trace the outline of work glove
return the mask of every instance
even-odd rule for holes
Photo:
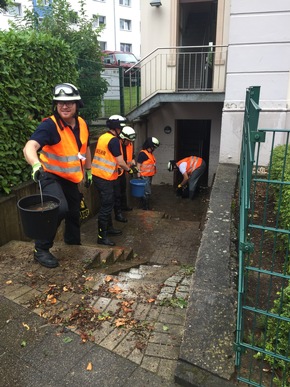
[[[80,195],[80,219],[82,220],[86,219],[89,215],[90,214],[84,199],[84,196],[81,192]]]
[[[41,174],[43,171],[42,166],[40,162],[36,162],[32,167],[32,171],[31,175],[33,180],[34,180],[37,184],[40,179]]]
[[[183,188],[181,184],[179,184],[176,190],[176,195],[178,196],[182,196]]]
[[[89,188],[92,184],[92,174],[91,169],[87,169],[85,173],[85,185],[84,183],[85,188]]]
[[[138,168],[134,165],[130,168],[133,170],[133,173],[138,174],[139,172]]]
[[[128,173],[128,174],[132,176],[134,173],[134,172],[133,168],[131,168],[127,171]]]

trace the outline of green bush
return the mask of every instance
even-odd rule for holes
[[[12,31],[6,32],[0,31],[0,76],[1,80],[0,87],[0,133],[1,137],[0,148],[0,193],[9,194],[12,187],[30,179],[30,167],[24,159],[22,149],[32,133],[43,118],[51,114],[53,85],[65,81],[76,82],[78,78],[78,73],[76,69],[76,60],[74,55],[67,44],[46,34],[37,33],[33,31],[21,32]]]

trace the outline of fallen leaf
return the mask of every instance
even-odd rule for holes
[[[109,275],[107,275],[105,279],[105,282],[109,282],[113,280],[113,277]]]
[[[12,284],[12,280],[7,280],[9,281],[6,281],[7,286],[8,285]]]
[[[69,337],[65,337],[63,340],[64,343],[70,343],[73,339]]]
[[[87,282],[88,281],[91,281],[95,278],[91,276],[90,276],[85,278]]]
[[[28,273],[25,274],[29,277],[32,277],[33,275],[33,273],[26,272]]]
[[[65,286],[63,286],[63,291],[66,292],[70,290]]]
[[[24,339],[21,343],[21,347],[26,347],[27,344],[25,340]]]
[[[26,323],[22,323],[23,327],[25,327],[28,331],[30,328]]]
[[[163,325],[163,331],[168,331],[169,329],[169,327],[165,325]]]
[[[92,371],[93,367],[91,362],[89,362],[86,369],[88,371]]]
[[[124,326],[126,324],[127,320],[124,318],[120,318],[116,320],[115,323],[116,327]]]
[[[155,299],[153,298],[151,298],[146,301],[149,303],[155,302]]]
[[[113,287],[108,289],[110,293],[113,293],[118,294],[122,292],[123,290],[117,285],[113,286]]]

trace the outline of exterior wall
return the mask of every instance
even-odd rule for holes
[[[154,151],[157,161],[157,173],[153,179],[154,184],[160,184],[164,183],[169,184],[173,184],[173,175],[167,171],[167,167],[168,161],[175,158],[175,132],[176,120],[183,119],[206,119],[211,120],[210,155],[208,184],[211,186],[218,162],[219,158],[219,145],[221,121],[221,114],[222,104],[209,103],[200,103],[196,104],[188,103],[169,103],[164,105],[154,113],[151,114],[146,123],[135,123],[134,128],[137,132],[137,139],[135,145],[135,153],[137,154],[147,136],[154,136],[158,138],[161,144],[159,148]],[[170,126],[172,130],[171,134],[164,134],[164,126]]]
[[[105,0],[104,2],[99,0],[85,0],[85,7],[88,17],[90,18],[94,15],[106,16],[106,27],[100,35],[99,41],[107,42],[107,50],[120,51],[120,43],[132,44],[132,52],[137,56],[135,57],[140,58],[140,0],[131,0],[131,7],[119,5],[119,0]],[[8,29],[8,20],[10,19],[15,20],[15,17],[0,13],[0,29],[4,30]],[[120,31],[120,18],[128,20],[131,20],[131,31]],[[21,4],[23,17],[25,7],[32,7],[32,1],[26,0],[21,0],[16,2]],[[70,0],[69,2],[74,10],[79,11],[80,7],[78,0]]]
[[[260,103],[262,110],[260,114],[259,128],[286,128],[289,123],[289,80],[290,58],[289,28],[290,20],[290,3],[286,0],[275,2],[268,0],[262,2],[258,0],[231,0],[231,6],[228,55],[225,101],[223,113],[220,156],[220,162],[226,162],[239,163],[244,104],[246,89],[251,86],[261,86]],[[262,160],[267,161],[267,149],[264,149]]]

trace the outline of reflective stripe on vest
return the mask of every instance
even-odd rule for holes
[[[79,183],[83,178],[83,167],[85,163],[86,150],[89,136],[87,125],[81,117],[78,117],[80,133],[81,149],[79,150],[77,142],[73,132],[68,126],[64,126],[61,130],[54,115],[50,117],[55,124],[60,138],[60,142],[53,145],[45,145],[40,152],[40,160],[45,171],[52,173],[75,183]]]
[[[99,137],[96,147],[95,153],[92,162],[92,174],[106,180],[116,180],[118,177],[118,171],[116,159],[109,150],[108,146],[109,142],[114,136],[109,131]]]
[[[141,176],[154,176],[156,173],[156,160],[153,154],[148,152],[147,150],[141,150],[141,152],[144,152],[148,157],[148,159],[143,162],[140,167],[140,172]]]

